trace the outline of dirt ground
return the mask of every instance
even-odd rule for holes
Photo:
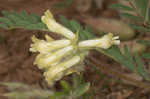
[[[31,85],[36,85],[40,87],[44,80],[42,73],[37,67],[33,65],[33,63],[35,56],[34,54],[29,52],[29,48],[31,43],[31,36],[34,34],[40,35],[44,35],[44,32],[38,31],[29,31],[21,29],[11,30],[6,30],[0,29],[0,34],[3,38],[4,36],[4,40],[0,45],[0,82],[22,82]],[[142,92],[145,90],[130,85],[124,84],[117,82],[118,78],[115,78],[115,77],[108,74],[104,71],[101,72],[103,73],[102,77],[98,76],[95,72],[88,64],[84,74],[86,82],[87,81],[91,81],[94,85],[95,95],[95,99],[148,99],[148,97],[147,92]],[[52,9],[52,5],[55,3],[63,0],[1,0],[0,3],[0,11],[5,10],[12,11],[10,10],[19,11],[24,10],[30,13],[30,12],[34,12],[38,14],[38,15],[42,15],[45,10],[48,9]],[[107,0],[107,2],[103,3],[104,6],[100,9],[91,9],[90,15],[91,14],[94,16],[101,14],[101,16],[109,18],[110,17],[115,17],[117,18],[116,12],[111,10],[107,9],[107,5],[110,3],[115,2],[115,0]],[[91,54],[99,59],[101,64],[106,66],[108,68],[116,68],[116,70],[121,72],[121,68],[120,64],[119,64],[107,57],[101,54],[98,54],[94,51],[92,51]],[[73,18],[79,20],[80,20],[79,16],[77,15],[79,12],[73,8],[77,5],[73,5],[70,9],[61,10],[57,10],[55,13],[53,9],[53,12],[57,15],[55,16],[62,14],[68,18],[72,19]],[[2,96],[2,93],[6,92],[6,88],[0,86],[0,96]],[[0,99],[5,99],[4,97],[0,97]],[[99,13],[95,12],[97,11],[101,12]],[[84,13],[86,14],[84,15],[88,14],[90,13]]]

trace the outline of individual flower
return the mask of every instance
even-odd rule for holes
[[[83,41],[79,42],[79,45],[78,46],[82,48],[86,48],[95,47],[106,49],[110,48],[112,45],[119,45],[120,44],[120,40],[118,40],[119,38],[119,36],[115,36],[115,38],[112,33],[108,33],[110,34],[105,35],[102,37],[98,39],[88,40]]]
[[[43,23],[45,23],[50,31],[60,34],[67,38],[72,40],[75,39],[75,34],[70,30],[66,28],[60,24],[56,22],[52,14],[48,9],[45,13],[44,17],[43,15],[41,19]]]
[[[65,73],[66,69],[67,70],[76,64],[80,62],[80,56],[76,56],[78,55],[74,56],[70,59],[66,61],[56,65],[57,66],[54,66],[50,68],[49,69],[48,71],[44,73],[44,75],[46,78],[47,82],[51,85],[53,85],[54,81],[56,81],[62,78],[62,77]]]
[[[45,68],[51,67],[51,65],[53,65],[60,60],[69,54],[71,53],[69,52],[72,52],[74,48],[72,47],[74,46],[67,46],[67,47],[60,49],[52,53],[43,54],[41,53],[38,55],[37,56],[35,60],[34,64],[37,64],[40,69]]]
[[[71,44],[71,41],[66,39],[52,41],[48,41],[50,42],[43,40],[41,40],[37,39],[34,35],[32,38],[32,41],[35,43],[31,44],[31,46],[30,51],[34,52],[38,52],[45,53],[51,52],[58,49],[65,47]],[[51,39],[49,38],[47,37],[47,39]]]

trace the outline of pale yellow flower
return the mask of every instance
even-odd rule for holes
[[[114,38],[112,33],[111,33],[104,35],[102,38],[90,40],[87,40],[79,42],[78,46],[82,48],[86,48],[95,47],[106,49],[110,48],[112,45],[119,45],[120,44],[120,40],[118,40],[119,38],[119,36],[116,36]]]
[[[62,77],[65,73],[66,70],[70,68],[76,64],[80,62],[80,56],[75,56],[70,59],[66,61],[56,65],[57,66],[54,66],[50,68],[49,69],[48,71],[44,73],[44,75],[46,78],[47,82],[51,85],[53,85],[54,81],[56,81],[62,78]]]
[[[68,55],[68,53],[69,55],[71,51],[72,52],[74,48],[72,47],[74,46],[68,46],[64,48],[58,50],[53,53],[49,53],[45,54],[40,53],[36,58],[34,64],[37,64],[39,68],[42,68],[40,69],[44,68],[48,68],[49,67],[56,62],[57,62],[62,58]]]
[[[34,35],[32,38],[33,44],[31,44],[31,46],[30,51],[35,52],[39,52],[39,53],[36,58],[34,64],[35,64],[41,69],[47,70],[44,73],[44,75],[47,81],[50,85],[53,85],[55,81],[60,80],[63,76],[68,75],[75,72],[79,74],[83,69],[84,67],[83,62],[85,58],[85,56],[87,56],[89,52],[89,49],[96,48],[108,49],[109,48],[114,45],[119,45],[120,43],[119,36],[113,36],[113,34],[111,33],[109,33],[100,38],[89,40],[87,40],[79,42],[78,39],[78,32],[74,34],[71,30],[68,29],[56,22],[52,14],[48,9],[43,17],[42,15],[42,22],[46,24],[49,30],[58,34],[60,34],[67,38],[67,39],[58,40],[54,40],[54,39],[47,35],[45,35],[46,40],[41,40],[37,39]]]
[[[35,37],[32,38],[32,41],[35,43],[31,44],[31,46],[30,51],[34,52],[47,53],[51,52],[58,49],[65,47],[71,44],[71,41],[66,39],[53,41],[50,41],[50,37],[49,39],[48,36],[46,37],[48,41],[42,40],[40,40]]]
[[[48,9],[45,13],[44,17],[43,15],[41,19],[43,23],[45,23],[50,31],[60,34],[66,37],[67,38],[72,40],[75,39],[75,34],[70,30],[60,24],[56,22],[52,14]]]

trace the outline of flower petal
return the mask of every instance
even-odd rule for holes
[[[120,44],[120,40],[116,40],[119,39],[119,38],[120,37],[116,36],[114,38],[112,33],[108,33],[108,34],[103,36],[102,38],[90,40],[83,41],[79,42],[78,46],[82,48],[85,48],[83,47],[87,48],[90,47],[88,48],[93,47],[97,47],[101,48],[106,49],[110,48],[112,45],[119,45]]]
[[[45,68],[49,67],[53,64],[58,61],[63,57],[64,57],[69,54],[70,54],[71,51],[73,51],[73,46],[69,46],[67,47],[66,47],[57,51],[53,53],[42,54],[42,53],[37,56],[34,64],[37,64],[39,68]]]
[[[62,39],[64,40],[57,40],[49,42],[48,42],[44,40],[33,40],[34,43],[32,44],[31,45],[30,51],[34,52],[47,53],[48,53],[55,50],[65,47],[71,44],[71,41],[66,39]],[[49,39],[50,41],[50,38],[46,38]]]
[[[80,62],[80,56],[74,56],[73,58],[69,59],[69,60],[59,64],[50,68],[49,69],[48,71],[44,73],[44,75],[46,78],[46,79],[50,85],[53,85],[54,81],[56,81],[62,78],[63,75],[65,74],[64,71],[70,68],[79,62]]]
[[[69,39],[73,39],[71,40],[75,39],[75,34],[70,30],[60,24],[56,22],[54,18],[53,18],[51,13],[48,9],[48,11],[46,11],[44,17],[43,15],[41,19],[43,23],[45,23],[50,31],[60,34],[64,36]]]

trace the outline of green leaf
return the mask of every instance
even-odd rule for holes
[[[31,24],[27,21],[22,20],[17,22],[16,22],[15,26],[20,27],[24,27],[24,28],[29,25]]]
[[[37,26],[37,30],[41,30],[48,31],[48,29],[45,23],[44,25],[42,22],[40,22],[36,24]]]
[[[88,36],[87,38],[86,32],[82,29],[80,29],[79,34],[79,39],[80,41],[87,40]]]
[[[13,24],[9,19],[2,17],[0,17],[0,22],[3,23],[8,26],[12,26]]]
[[[11,19],[11,23],[12,21],[14,25],[16,23],[20,21],[21,21],[21,19],[14,15],[9,15],[7,16],[10,21]]]
[[[147,8],[148,0],[135,0],[136,8],[139,12],[140,11],[141,14],[145,19],[146,13]]]
[[[83,95],[85,93],[89,90],[90,84],[91,83],[86,83],[82,84],[76,88],[77,89],[73,92],[73,96],[76,98]]]
[[[111,8],[120,9],[129,11],[133,11],[133,8],[130,7],[125,5],[119,4],[113,4],[109,7]]]
[[[0,17],[0,23],[1,21],[0,27],[6,29],[22,28],[24,28],[30,30],[39,30],[48,31],[48,30],[45,24],[43,22],[42,24],[41,18],[37,15],[33,13],[29,14],[28,14],[24,11],[18,12],[18,13],[13,11],[13,12],[2,11],[2,13],[4,16],[5,17]]]
[[[66,19],[67,18],[63,16],[59,16],[61,23],[66,27],[70,29],[71,27],[70,22]]]
[[[141,12],[144,18],[146,17],[146,12],[148,5],[147,7],[148,1],[149,0],[140,0],[142,1],[141,4]]]
[[[129,18],[134,20],[143,21],[142,19],[137,16],[127,13],[121,13],[120,16],[123,17]]]
[[[126,58],[132,61],[133,61],[133,57],[131,55],[131,53],[130,53],[128,48],[127,45],[122,46],[124,47],[124,54]]]
[[[124,54],[126,59],[123,61],[121,62],[125,63],[125,64],[130,70],[135,71],[136,70],[136,66],[135,66],[132,54],[129,52],[129,50],[125,44],[124,46]]]
[[[135,42],[139,43],[149,46],[150,46],[150,40],[138,40]]]
[[[120,47],[114,46],[108,49],[104,50],[97,49],[97,50],[110,57],[122,64],[124,66],[133,71],[135,71],[135,65],[133,61],[132,56],[129,55],[131,55],[128,49],[126,48],[128,47],[124,47],[124,52],[126,53],[122,54],[122,53],[119,48]]]
[[[144,53],[143,52],[142,57],[146,59],[150,59],[150,53]]]
[[[130,26],[134,29],[142,31],[149,32],[150,30],[142,26],[138,26],[134,24],[130,24]]]
[[[28,21],[30,23],[34,24],[41,21],[40,18],[40,17],[33,13],[29,14],[28,14],[24,11],[22,11],[19,13],[15,15],[20,17],[20,19]]]
[[[123,55],[120,50],[118,46],[114,46],[110,48],[102,51],[104,51],[104,55],[105,54],[111,57],[116,60],[122,62],[120,61],[124,61],[124,59]]]
[[[69,92],[73,89],[72,88],[70,84],[63,80],[62,82],[61,80],[61,85],[63,88],[64,92],[70,93]]]
[[[24,20],[28,20],[29,19],[28,15],[25,11],[21,11],[19,14],[22,19]]]
[[[72,31],[77,32],[75,31],[79,31],[79,40],[83,40],[92,39],[96,36],[92,33],[94,32],[87,26],[85,26],[85,29],[82,28],[79,23],[75,20],[71,20],[70,23],[72,27]]]
[[[73,32],[80,32],[80,28],[81,28],[80,24],[75,20],[71,20],[70,23],[72,27]]]
[[[138,73],[146,79],[148,80],[149,79],[148,74],[145,70],[145,66],[141,59],[140,58],[138,54],[137,55],[136,53],[135,58],[138,68],[137,69]]]
[[[41,20],[40,16],[36,15],[38,14],[32,13],[31,14],[33,21],[33,23],[36,23],[41,21]]]
[[[136,8],[139,9],[140,9],[141,5],[141,1],[143,0],[135,0]]]
[[[150,26],[150,9],[149,7],[148,16],[145,16],[149,19],[147,20],[148,22]]]
[[[85,26],[84,34],[87,36],[87,39],[91,39],[95,38],[95,36],[92,30],[87,26]]]
[[[37,25],[38,24],[32,24],[25,26],[25,29],[32,30],[38,30],[39,29]]]

